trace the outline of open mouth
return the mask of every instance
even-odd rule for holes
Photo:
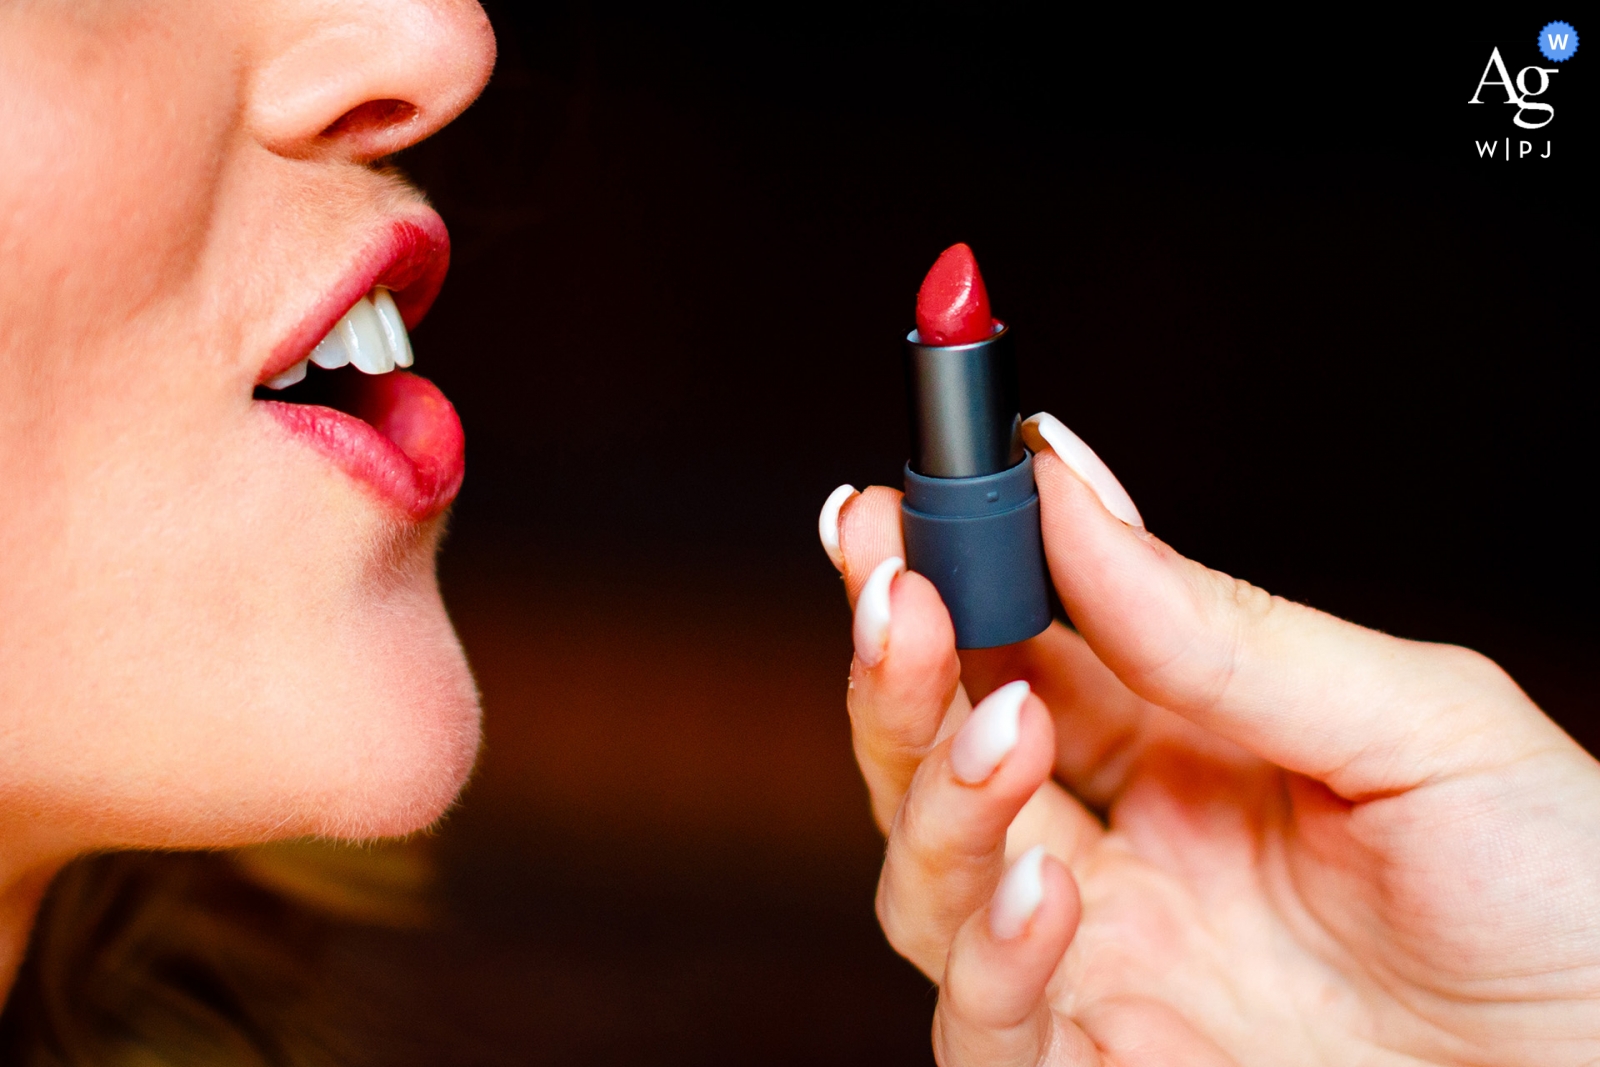
[[[254,390],[254,394],[290,431],[305,438],[347,472],[418,522],[447,508],[459,488],[464,470],[464,436],[454,408],[434,384],[402,369],[412,364],[413,356],[406,328],[389,290],[379,285],[355,302],[306,357]]]
[[[319,342],[308,356],[265,383],[268,390],[285,390],[308,377],[309,363],[330,371],[350,365],[368,375],[379,375],[412,365],[413,356],[407,331],[390,290],[376,285],[368,294],[360,298]]]

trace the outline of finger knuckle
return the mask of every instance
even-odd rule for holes
[[[1518,685],[1498,663],[1483,653],[1458,645],[1438,644],[1426,646],[1436,669],[1453,681],[1463,698],[1474,700],[1504,700],[1509,698],[1523,701],[1527,699]]]
[[[910,675],[905,679],[897,678],[861,685],[853,684],[847,691],[846,703],[853,728],[873,751],[891,757],[912,757],[919,760],[926,754],[937,734],[938,727],[954,698],[959,681],[959,666],[940,662],[919,670],[903,670],[905,665],[896,665],[896,673]]]
[[[1224,702],[1235,681],[1244,671],[1250,650],[1259,646],[1265,636],[1274,630],[1292,624],[1291,617],[1306,610],[1303,606],[1271,593],[1245,580],[1218,573],[1216,578],[1223,585],[1222,596],[1217,599],[1221,617],[1212,631],[1220,635],[1217,649],[1211,658],[1209,677],[1201,688],[1207,706],[1214,707]]]
[[[1248,582],[1207,568],[1193,587],[1195,624],[1188,629],[1186,640],[1152,665],[1146,674],[1158,689],[1183,693],[1183,705],[1203,712],[1222,703],[1242,670],[1247,653],[1260,629],[1275,625],[1277,616],[1294,605]]]
[[[917,944],[908,925],[904,920],[902,911],[894,902],[895,895],[891,885],[887,865],[880,879],[875,899],[875,913],[881,929],[889,945],[896,953],[909,960],[913,960]]]
[[[974,824],[973,820],[953,817],[948,810],[934,810],[914,780],[910,801],[903,806],[893,833],[892,846],[931,877],[940,878],[990,855],[997,845],[987,827]]]

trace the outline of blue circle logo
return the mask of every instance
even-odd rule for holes
[[[1551,21],[1539,33],[1539,49],[1546,59],[1555,62],[1561,62],[1571,57],[1578,48],[1578,35],[1571,25],[1563,21]]]

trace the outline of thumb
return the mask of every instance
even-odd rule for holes
[[[1430,778],[1510,761],[1537,749],[1570,742],[1492,661],[1465,649],[1396,639],[1290,602],[1188,559],[1147,533],[1131,500],[1106,465],[1070,429],[1046,413],[1026,421],[1023,436],[1034,451],[1045,549],[1055,586],[1072,621],[1097,656],[1133,691],[1285,768],[1319,779],[1348,800],[1408,789]]]

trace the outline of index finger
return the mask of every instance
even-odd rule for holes
[[[957,726],[971,709],[959,684],[960,667],[949,617],[933,586],[919,575],[903,572],[899,493],[884,487],[873,487],[845,502],[838,520],[837,544],[846,591],[856,613],[853,631],[858,650],[851,667],[848,700],[855,752],[870,793],[875,819],[887,834],[918,766],[940,737],[942,724]]]
[[[900,519],[901,493],[888,487],[872,486],[858,493],[838,499],[848,487],[842,485],[828,501],[834,509],[831,538],[827,529],[827,510],[825,506],[823,538],[825,548],[833,541],[830,557],[836,552],[835,564],[839,567],[849,603],[853,609],[869,574],[888,558],[904,558],[905,552]]]

